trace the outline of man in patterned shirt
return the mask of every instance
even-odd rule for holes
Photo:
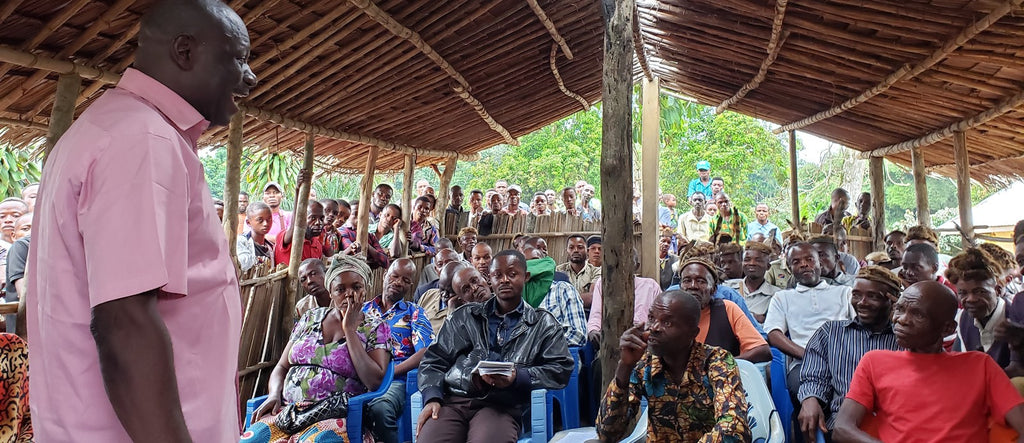
[[[391,354],[395,363],[395,380],[384,395],[373,400],[368,403],[369,426],[378,441],[389,443],[398,442],[397,421],[401,414],[405,399],[405,375],[411,370],[417,368],[427,348],[432,342],[434,338],[432,327],[421,306],[403,300],[412,287],[417,268],[411,259],[401,258],[392,263],[384,277],[383,294],[365,303],[362,310],[368,316],[381,317],[390,327],[392,342]]]
[[[750,442],[751,433],[746,414],[748,406],[741,384],[739,370],[733,357],[726,350],[696,342],[701,308],[699,301],[687,292],[676,290],[660,294],[652,304],[647,323],[628,328],[620,340],[620,357],[614,380],[610,384],[602,401],[597,422],[597,433],[602,441],[617,441],[626,435],[628,424],[639,411],[641,397],[646,397],[649,405],[647,438],[648,442]]]

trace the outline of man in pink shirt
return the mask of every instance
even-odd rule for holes
[[[650,308],[654,300],[662,291],[659,282],[650,278],[634,276],[634,325],[641,324],[647,321]],[[601,277],[598,277],[592,284],[593,295],[587,325],[587,339],[596,347],[601,341],[602,317],[602,306]],[[640,258],[638,252],[634,249],[633,253],[634,269],[638,271],[640,267]]]
[[[257,81],[247,64],[249,41],[244,23],[231,9],[217,0],[182,0],[157,3],[142,20],[133,69],[127,69],[117,87],[104,93],[78,119],[56,145],[44,169],[29,260],[27,309],[31,359],[31,411],[36,441],[146,442],[236,442],[239,432],[236,380],[241,317],[239,291],[228,249],[196,151],[196,141],[209,125],[225,125],[237,110],[233,96],[245,96]]]

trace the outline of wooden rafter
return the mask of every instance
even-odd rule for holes
[[[21,50],[26,51],[33,50],[56,30],[62,26],[65,22],[76,14],[80,10],[89,3],[89,0],[77,0],[72,4],[68,5],[61,9],[61,12],[53,17],[43,26],[42,30],[29,40],[25,42],[21,45]],[[0,65],[0,78],[3,78],[8,72],[11,66],[9,65]]]
[[[46,124],[32,121],[23,120],[0,117],[0,126],[14,126],[22,128],[30,129],[38,131],[43,132],[47,131],[48,127]]]
[[[590,109],[590,103],[583,97],[571,91],[565,86],[562,78],[557,68],[556,60],[558,49],[557,44],[552,43],[549,59],[550,68],[560,90],[566,95],[580,102],[584,110]]]
[[[422,149],[383,140],[370,136],[340,131],[289,118],[272,111],[242,105],[238,107],[252,117],[277,124],[284,127],[335,139],[369,145],[400,153],[418,155],[424,157],[458,158],[459,160],[472,161],[479,158],[479,154],[463,154],[452,151]],[[58,60],[0,46],[0,62],[63,74],[76,74],[84,78],[107,84],[115,84],[121,79],[120,75],[93,67],[79,64],[70,61]]]
[[[990,165],[1001,162],[1019,160],[1024,160],[1024,154],[1019,154],[1006,157],[997,158],[981,162],[971,164],[970,167],[973,168]],[[945,163],[943,164],[938,164],[929,166],[925,168],[926,171],[931,172],[944,168],[955,167],[956,163]]]
[[[788,32],[784,33],[782,30],[788,0],[777,0],[775,14],[771,33],[767,49],[767,55],[754,78],[746,84],[731,97],[720,104],[716,107],[716,115],[721,113],[740,100],[748,93],[757,88],[766,77],[770,67],[775,61],[782,46],[788,36]]]
[[[501,125],[494,120],[479,101],[470,94],[472,89],[467,80],[427,43],[422,38],[419,34],[398,22],[374,3],[369,0],[348,0],[354,5],[376,21],[393,34],[411,43],[436,64],[459,85],[453,87],[458,94],[476,111],[490,128],[501,135],[507,144],[518,146],[519,142]]]
[[[555,42],[561,49],[566,58],[570,60],[573,60],[573,55],[566,41],[560,34],[557,28],[554,24],[548,17],[536,0],[527,0],[527,2],[540,21],[544,26]]]
[[[922,61],[913,66],[905,65],[886,77],[882,82],[864,91],[860,94],[830,109],[818,113],[795,122],[788,123],[772,131],[777,134],[790,130],[796,130],[834,116],[862,103],[885,91],[898,82],[911,79],[932,67],[1006,15],[1020,7],[1024,0],[1010,0],[1001,4],[984,17],[972,23],[963,29],[955,36],[945,42]]]
[[[882,157],[908,151],[917,147],[928,146],[951,136],[955,133],[974,128],[1000,116],[1024,104],[1024,91],[1021,91],[1005,99],[990,109],[920,137],[859,154],[861,158]]]
[[[634,51],[642,71],[648,81],[653,81],[653,76],[647,56],[642,33],[640,29],[638,7],[634,2],[632,26],[633,41]]]

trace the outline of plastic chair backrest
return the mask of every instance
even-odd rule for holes
[[[363,420],[362,420],[365,403],[376,398],[383,396],[389,388],[394,379],[395,361],[390,361],[380,385],[376,390],[353,397],[349,399],[348,407],[349,409],[346,421],[346,425],[349,441],[362,441]]]
[[[791,435],[791,421],[794,408],[791,401],[786,380],[787,370],[787,360],[785,355],[779,350],[773,347],[771,351],[773,358],[770,367],[771,396],[783,427],[784,435]]]
[[[545,443],[548,439],[546,433],[546,395],[547,391],[543,389],[531,390],[530,411],[531,417],[529,423],[523,423],[529,432],[521,433],[520,443]],[[411,425],[412,435],[411,442],[416,443],[416,431],[417,421],[423,407],[422,400],[422,395],[419,391],[411,395],[409,407],[412,419]]]
[[[749,407],[748,412],[748,423],[751,429],[753,442],[780,443],[785,442],[785,432],[769,391],[764,382],[763,376],[759,369],[750,361],[736,359],[737,365],[740,373],[742,385],[745,391]]]

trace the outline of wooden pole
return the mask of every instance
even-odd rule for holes
[[[290,258],[288,269],[288,281],[286,285],[286,298],[284,304],[284,309],[280,331],[280,337],[287,337],[294,325],[294,307],[297,301],[297,296],[301,291],[298,273],[307,225],[306,219],[312,174],[314,155],[314,133],[307,133],[304,151],[303,169],[307,170],[309,174],[309,181],[300,186],[294,213]]]
[[[648,245],[655,245],[659,235],[658,210],[658,188],[660,128],[660,81],[657,77],[650,81],[645,78],[642,82],[642,97],[643,101],[641,129],[642,133],[641,171],[642,201],[642,240]],[[654,247],[643,248],[641,260],[642,276],[658,280],[660,271],[658,264],[658,249]],[[681,201],[683,196],[679,196]]]
[[[956,176],[958,201],[961,231],[968,237],[964,238],[962,243],[964,248],[971,246],[974,234],[973,211],[972,212],[969,154],[967,148],[966,133],[961,131],[954,134],[954,158],[956,165]]]
[[[449,190],[456,167],[456,158],[448,158],[445,163],[445,168],[440,178],[439,189],[436,190],[437,194],[437,207],[434,212],[439,224],[439,233],[442,237],[447,234],[446,217],[446,210],[449,204]]]
[[[82,85],[82,78],[75,73],[61,74],[58,79],[54,104],[51,112],[46,141],[44,147],[43,161],[45,165],[46,158],[58,140],[70,126],[73,122],[76,100]]]
[[[917,217],[920,224],[926,226],[931,226],[931,219],[928,198],[926,177],[924,159],[920,148],[915,148],[911,150],[912,167],[916,198]]]
[[[379,147],[372,146],[370,149],[361,183],[361,193],[358,208],[358,216],[357,241],[362,248],[367,248],[369,221],[369,206],[374,186],[374,175],[376,167],[376,162],[379,152]]]
[[[404,223],[407,228],[411,226],[412,216],[412,201],[416,160],[416,156],[408,153],[405,157],[405,164],[403,178],[402,200],[403,219]]]
[[[788,131],[789,145],[790,186],[791,208],[791,214],[793,226],[799,229],[801,224],[798,184],[798,178],[797,155],[795,131]]]
[[[243,125],[245,116],[243,112],[239,111],[232,116],[229,125],[224,193],[224,215],[223,226],[228,243],[230,255],[237,269],[239,269],[236,247],[238,212],[238,197],[240,190],[240,168],[242,145]]]
[[[632,325],[634,306],[634,288],[632,252],[634,242],[632,223],[632,63],[633,56],[632,29],[634,0],[601,0],[605,20],[602,92],[603,101],[602,122],[601,181],[603,212],[603,264],[602,293],[604,306],[602,314],[602,337],[600,351],[603,374],[602,386],[607,386],[614,376],[619,357],[619,340],[622,333]]]
[[[884,239],[886,227],[885,212],[885,193],[884,186],[885,182],[884,167],[884,158],[880,157],[872,157],[869,161],[869,170],[872,199],[872,216],[873,221],[872,226],[873,246],[872,250],[877,251],[885,250]]]

